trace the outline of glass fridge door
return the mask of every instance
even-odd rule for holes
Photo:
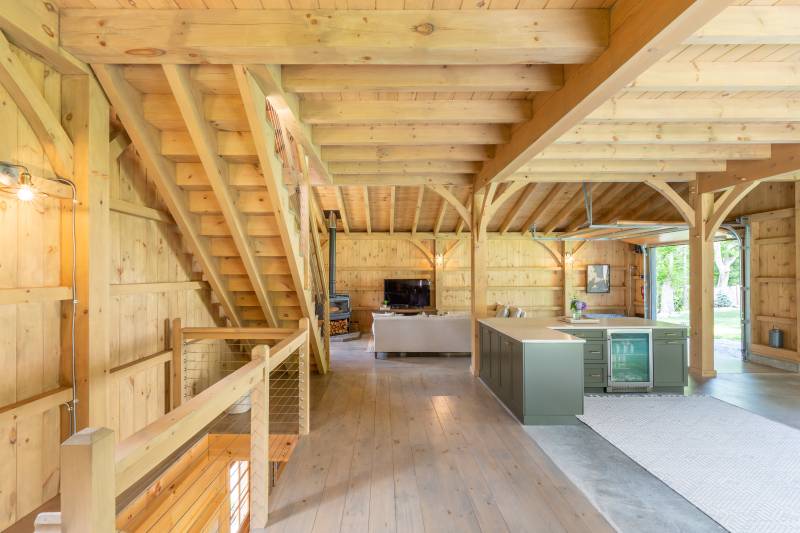
[[[613,383],[622,384],[652,385],[651,331],[626,331],[614,332],[608,331],[609,353],[609,381]]]

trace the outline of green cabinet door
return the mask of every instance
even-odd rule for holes
[[[506,405],[510,405],[513,394],[513,345],[511,340],[504,336],[501,339],[500,360],[499,395]]]
[[[483,381],[487,384],[491,382],[491,365],[492,355],[490,338],[491,340],[491,331],[492,330],[481,324],[480,329],[480,375]]]
[[[688,385],[687,350],[687,344],[685,339],[680,340],[655,340],[653,344],[653,378],[655,387],[682,387]]]

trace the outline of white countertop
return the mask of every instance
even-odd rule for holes
[[[588,323],[574,324],[563,322],[556,318],[491,318],[481,319],[480,322],[520,342],[549,343],[577,342],[582,343],[586,341],[558,330],[614,329],[618,328],[645,329],[662,329],[685,328],[685,326],[675,324],[632,317],[624,317],[622,318],[601,318],[597,323]]]

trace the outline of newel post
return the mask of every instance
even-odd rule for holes
[[[251,483],[250,498],[250,515],[251,531],[266,530],[268,515],[269,474],[269,377],[270,371],[269,360],[270,354],[269,347],[265,345],[259,345],[252,350],[252,360],[263,358],[265,362],[262,379],[257,382],[251,391],[250,468]]]
[[[61,451],[61,514],[62,532],[67,533],[107,533],[115,531],[115,441],[113,431],[107,428],[86,428],[73,435],[62,444]]]
[[[310,430],[310,336],[310,327],[308,318],[301,318],[299,322],[300,327],[306,334],[305,340],[299,349],[298,358],[298,368],[299,372],[298,379],[299,409],[299,435],[307,435]]]

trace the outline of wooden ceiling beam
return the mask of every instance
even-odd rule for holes
[[[600,174],[673,173],[708,171],[721,171],[726,169],[726,160],[633,160],[598,159],[592,160],[570,159],[556,160],[535,159],[519,169],[518,173],[536,173],[547,174],[564,173],[575,174],[579,173]]]
[[[531,102],[526,100],[436,100],[372,101],[313,101],[305,100],[301,107],[301,119],[308,124],[384,124],[420,122],[424,123],[467,124],[485,123],[494,124],[506,124],[522,122],[531,117]]]
[[[283,70],[284,83],[287,90],[298,93],[350,92],[354,91],[379,92],[535,92],[556,90],[561,87],[563,80],[563,68],[559,65],[421,65],[407,66],[385,65],[284,65]]]
[[[441,227],[449,204],[445,198],[441,196],[441,202],[434,226],[433,232],[437,236],[440,232]]]
[[[579,206],[583,205],[584,201],[583,187],[581,186],[567,201],[565,205],[553,217],[544,230],[546,234],[551,233],[559,227],[562,221],[566,218]]]
[[[241,259],[265,317],[271,327],[279,327],[279,323],[267,289],[266,282],[261,273],[251,241],[247,233],[247,222],[235,205],[236,201],[235,194],[229,187],[228,165],[217,153],[216,138],[203,113],[202,95],[192,87],[192,83],[187,66],[163,65],[164,73],[171,87],[176,101],[184,118],[186,127],[196,147],[208,181],[213,191],[235,246]]]
[[[454,208],[464,222],[469,228],[471,225],[471,215],[469,209],[460,201],[455,196],[448,187],[435,185],[428,185],[430,189],[441,197]]]
[[[716,159],[769,159],[771,154],[770,145],[766,144],[722,144],[700,145],[580,145],[558,144],[545,149],[537,156],[535,160],[552,159],[576,159],[655,160]]]
[[[507,126],[491,124],[429,125],[431,124],[409,125],[395,124],[397,125],[377,125],[363,126],[359,125],[341,126],[320,125],[314,126],[312,131],[314,141],[321,145],[356,146],[419,145],[423,146],[438,145],[500,144],[508,141],[510,134]]]
[[[706,45],[717,44],[725,45],[800,44],[800,34],[797,30],[800,25],[800,9],[795,5],[748,5],[744,6],[731,6],[726,8],[716,17],[684,41],[688,44]]]
[[[624,90],[628,92],[680,92],[717,91],[727,93],[749,91],[800,91],[800,72],[795,63],[777,62],[757,62],[744,60],[740,62],[680,61],[657,63],[642,74]]]
[[[646,0],[618,0],[611,11],[611,30],[609,46],[596,60],[575,68],[561,89],[550,93],[536,103],[536,112],[532,119],[516,127],[510,143],[499,146],[495,158],[487,162],[476,179],[476,186],[482,188],[492,181],[502,181],[553,143],[561,136],[579,123],[610,97],[622,89],[653,64],[719,13],[729,3],[725,0],[681,0],[654,3]]]
[[[309,159],[312,167],[323,183],[330,183],[332,178],[325,161],[321,158],[320,147],[313,141],[311,128],[300,119],[300,102],[296,95],[286,91],[283,86],[281,76],[281,69],[279,65],[253,65],[248,68],[251,73],[270,103],[277,113],[283,126],[290,132],[295,141],[301,145]],[[321,181],[312,179],[312,184]]]
[[[426,173],[424,174],[390,174],[338,175],[334,175],[334,185],[346,185],[363,186],[367,185],[378,186],[387,186],[391,185],[404,186],[423,186],[428,185],[451,186],[471,186],[473,181],[473,174],[434,174]]]
[[[696,178],[696,173],[689,172],[673,173],[614,173],[592,174],[577,173],[554,173],[550,174],[544,173],[521,173],[510,175],[509,181],[574,183],[587,182],[618,183],[631,183],[642,182],[650,180],[668,182],[681,182],[694,181]]]
[[[527,203],[535,191],[537,187],[536,183],[528,183],[524,191],[517,200],[514,205],[503,220],[498,230],[500,234],[505,234],[508,230],[522,209]]]
[[[372,232],[372,228],[370,208],[369,191],[369,186],[362,186],[363,194],[364,208],[366,224],[367,232],[370,233]]]
[[[751,181],[761,181],[765,179],[780,177],[784,175],[800,172],[800,144],[774,144],[772,148],[772,153],[769,159],[758,161],[732,161],[728,163],[728,169],[724,172],[711,172],[698,174],[698,191],[702,193],[718,191]]]
[[[420,217],[422,205],[424,197],[425,190],[425,186],[420,186],[418,189],[418,194],[414,212],[413,220],[411,228],[411,232],[412,236],[416,234]]]
[[[800,99],[790,98],[700,98],[696,99],[642,98],[612,98],[599,106],[586,117],[586,122],[593,123],[615,122],[630,123],[642,122],[655,123],[723,123],[740,122],[769,123],[776,122],[783,123],[797,121],[800,116]]]
[[[459,237],[467,224],[463,217],[459,217],[459,220],[456,226],[455,233]],[[465,205],[466,209],[469,211],[472,209],[473,195],[469,195],[469,197]]]
[[[331,172],[338,175],[351,174],[447,174],[459,174],[474,173],[478,171],[480,166],[479,162],[461,161],[443,161],[429,160],[427,161],[368,162],[332,162],[329,166]]]
[[[520,230],[521,235],[525,235],[530,227],[553,202],[562,191],[565,185],[561,183],[556,183],[546,196],[536,207],[523,223]]]
[[[374,162],[379,161],[422,161],[435,160],[458,161],[482,161],[488,159],[492,156],[492,151],[489,147],[472,145],[449,145],[445,146],[383,146],[379,147],[369,146],[323,146],[322,151],[322,158],[329,162],[356,161]]]
[[[694,210],[689,204],[672,186],[667,183],[652,181],[647,181],[646,184],[660,193],[668,202],[672,204],[689,226],[693,227],[695,223],[695,214]]]
[[[50,106],[40,90],[11,48],[4,35],[0,31],[0,82],[21,112],[40,144],[53,171],[59,176],[70,178],[74,175],[73,160],[73,143],[62,126],[60,119]],[[3,126],[9,128],[9,124]]]
[[[234,304],[234,300],[219,271],[217,260],[212,256],[208,239],[201,234],[196,216],[190,212],[182,191],[175,184],[175,165],[160,154],[158,133],[145,120],[141,104],[141,95],[123,78],[121,66],[95,65],[93,70],[141,157],[163,200],[178,226],[183,237],[197,260],[216,295],[226,315],[234,326],[240,327],[242,323]]]
[[[756,144],[791,143],[800,141],[800,117],[795,116],[796,122],[750,123],[743,122],[713,123],[584,123],[571,130],[558,140],[557,144],[715,144],[741,143]]]
[[[336,198],[337,208],[339,212],[339,217],[342,223],[343,228],[346,234],[350,232],[350,227],[348,222],[348,218],[346,210],[345,204],[341,187],[336,187]]]
[[[200,63],[257,64],[268,58],[276,64],[381,64],[437,65],[458,64],[581,64],[595,59],[608,45],[609,11],[601,9],[539,10],[390,10],[365,12],[361,10],[240,10],[174,9],[152,10],[108,9],[62,9],[60,22],[62,47],[86,62],[123,64],[136,63]]]

